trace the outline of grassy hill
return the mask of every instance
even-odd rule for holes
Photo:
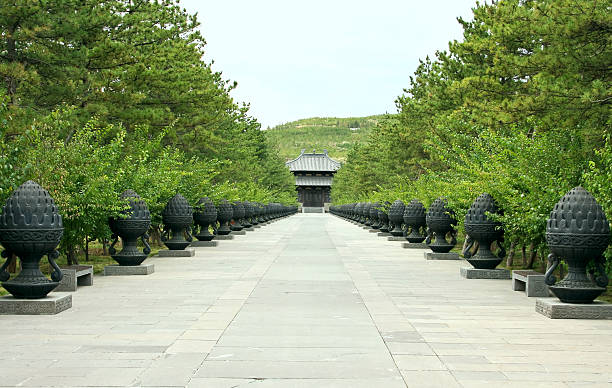
[[[370,129],[374,127],[385,116],[377,115],[375,116],[343,118],[313,118],[303,119],[279,125],[270,129],[266,130],[266,134],[271,141],[279,146],[281,156],[287,160],[293,159],[300,154],[301,149],[306,149],[308,153],[315,149],[319,152],[327,149],[331,157],[341,162],[345,161],[348,149],[355,143],[365,138]]]

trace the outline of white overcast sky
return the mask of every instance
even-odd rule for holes
[[[440,49],[446,49],[450,40],[461,39],[462,31],[455,17],[462,16],[469,19],[476,0],[311,0],[298,2],[290,0],[181,0],[181,5],[191,13],[197,12],[201,30],[207,42],[205,60],[214,60],[213,70],[222,71],[224,78],[238,81],[238,89],[231,93],[235,100],[251,103],[251,114],[259,120],[263,128],[302,118],[332,116],[336,117],[363,116],[396,111],[394,100],[409,83],[409,78],[418,65],[418,60]]]

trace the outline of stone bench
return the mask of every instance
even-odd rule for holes
[[[73,265],[71,266],[64,266],[60,267],[63,273],[63,277],[58,287],[53,291],[76,291],[78,286],[89,286],[93,285],[93,265]]]
[[[512,289],[515,291],[525,291],[528,297],[545,297],[549,296],[548,286],[545,283],[544,274],[536,271],[528,270],[512,270]]]

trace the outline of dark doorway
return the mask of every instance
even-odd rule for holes
[[[314,189],[316,190],[304,190],[304,199],[303,206],[306,207],[323,207],[324,204],[323,199],[323,194],[322,190]]]

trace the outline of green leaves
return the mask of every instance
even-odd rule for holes
[[[374,129],[366,142],[353,148],[343,169],[336,175],[332,196],[336,202],[410,200],[417,197],[427,206],[437,197],[445,196],[461,221],[472,201],[484,191],[495,197],[505,213],[497,218],[504,223],[508,241],[544,248],[545,223],[555,203],[571,188],[583,183],[601,203],[608,215],[612,216],[609,177],[612,172],[609,101],[612,97],[609,69],[612,56],[609,35],[612,25],[608,2],[568,0],[509,0],[477,5],[471,22],[460,20],[464,30],[463,42],[449,42],[449,51],[421,61],[403,95],[397,98],[398,115]]]
[[[161,211],[169,198],[180,192],[193,204],[202,196],[269,202],[296,203],[292,178],[274,148],[268,144],[258,122],[248,114],[248,106],[238,106],[228,93],[237,85],[225,79],[203,60],[205,42],[199,31],[196,16],[190,15],[173,0],[146,1],[120,0],[53,0],[42,2],[16,0],[0,4],[0,77],[5,81],[0,85],[0,200],[5,199],[15,187],[28,178],[36,180],[54,196],[63,215],[66,229],[63,246],[72,251],[87,236],[101,238],[108,236],[107,218],[120,212],[124,205],[117,202],[120,192],[132,188],[148,203],[155,224],[161,222]]]

